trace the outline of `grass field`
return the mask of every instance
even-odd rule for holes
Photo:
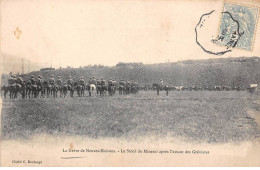
[[[63,136],[73,136],[78,135],[92,138],[111,137],[119,137],[135,139],[139,137],[152,136],[164,137],[165,136],[170,136],[189,141],[216,143],[237,142],[249,140],[260,137],[260,133],[255,118],[248,114],[249,110],[256,112],[260,112],[260,105],[255,102],[259,96],[253,96],[245,91],[239,92],[235,91],[211,92],[202,91],[196,92],[170,92],[168,97],[163,93],[158,97],[155,91],[141,92],[135,95],[128,95],[122,96],[116,95],[112,97],[85,97],[81,98],[77,97],[73,98],[25,99],[27,100],[18,99],[13,101],[7,100],[3,100],[2,105],[2,123],[1,121],[2,139],[6,140],[19,138],[22,139],[28,139],[34,135],[45,134]]]

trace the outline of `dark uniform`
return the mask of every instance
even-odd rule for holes
[[[111,86],[113,85],[112,79],[111,78],[108,82],[108,85]]]
[[[43,82],[42,78],[39,76],[38,77],[37,82],[38,83],[36,84],[41,86]]]
[[[62,84],[62,79],[60,78],[58,78],[57,83],[57,85],[61,86]]]
[[[84,85],[85,83],[84,79],[81,77],[79,81],[79,85]]]
[[[36,85],[36,81],[33,76],[32,76],[30,80],[31,84],[32,85]]]
[[[11,85],[15,83],[13,77],[13,75],[11,75],[11,76],[8,80],[8,84]]]
[[[17,79],[17,83],[21,85],[22,85],[24,81],[23,80],[20,74],[19,77]]]
[[[53,76],[49,79],[49,83],[52,85],[54,85],[55,84],[55,80]]]
[[[96,80],[94,76],[92,79],[92,84],[96,85]]]
[[[106,85],[106,82],[104,78],[101,79],[101,84],[102,86]]]
[[[125,81],[123,80],[122,79],[119,83],[119,85],[124,86],[125,86]]]
[[[96,85],[101,85],[101,80],[97,79],[96,83],[98,84]]]
[[[70,77],[67,82],[69,86],[70,84],[72,87],[73,83],[73,79]]]

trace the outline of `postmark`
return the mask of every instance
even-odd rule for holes
[[[255,33],[257,29],[257,24],[259,16],[259,9],[258,7],[242,5],[243,4],[238,4],[225,1],[224,4],[222,15],[220,23],[219,30],[217,38],[212,40],[216,44],[225,46],[228,49],[233,48],[237,48],[252,51],[254,43],[254,39]]]

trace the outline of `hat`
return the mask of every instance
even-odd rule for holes
[[[51,77],[54,77],[54,75],[51,75]]]
[[[34,75],[31,75],[31,77],[34,77]]]

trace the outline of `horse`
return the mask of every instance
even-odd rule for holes
[[[9,87],[8,87],[10,99],[16,98],[18,97],[18,93],[21,93],[22,94],[22,98],[25,98],[24,92],[25,90],[25,84],[23,83],[22,85],[17,83],[12,83],[14,84],[9,85]]]
[[[131,87],[131,93],[135,94],[138,93],[139,89],[139,88],[138,84],[134,83],[136,84],[132,84]]]
[[[60,96],[61,97],[62,97],[63,87],[62,85],[57,85],[59,84],[56,85],[57,89],[57,93],[59,90]],[[57,97],[57,96],[56,95],[56,97]]]
[[[100,96],[102,96],[106,95],[107,90],[108,92],[108,87],[105,83],[104,85],[101,85],[100,90]]]
[[[108,87],[108,92],[110,96],[114,95],[116,91],[116,86],[112,84],[111,83]]]
[[[70,97],[73,97],[75,88],[73,85],[69,84],[68,85],[68,91],[70,91]]]
[[[6,100],[6,96],[9,90],[9,89],[8,85],[3,85],[1,88],[1,95],[3,90],[4,94],[4,97]]]
[[[76,89],[78,96],[81,97],[83,96],[84,98],[85,86],[86,85],[78,84],[78,82],[74,82],[74,85]]]
[[[131,91],[131,85],[128,83],[126,83],[125,88],[125,94],[129,94]]]
[[[122,85],[119,85],[119,95],[123,95],[125,90],[125,89],[124,85],[120,84]]]
[[[102,93],[101,95],[102,87],[101,85],[97,85],[96,87],[96,91],[97,95],[100,95],[101,97]]]
[[[166,92],[166,94],[168,97],[169,89],[168,85],[162,85],[157,83],[153,83],[152,85],[153,89],[156,89],[157,93],[157,95],[159,95],[159,91],[165,90]]]
[[[25,85],[25,96],[26,98],[30,98],[31,96],[31,91],[32,93],[31,86],[31,82],[26,82]]]
[[[35,98],[37,98],[38,90],[38,86],[35,84],[31,84],[31,88],[32,96]]]
[[[57,94],[59,89],[59,86],[55,84],[53,84],[51,90],[52,93],[54,98],[57,98]]]
[[[94,94],[95,91],[96,93],[96,85],[94,84],[89,84],[89,89],[88,87],[89,91],[89,96],[95,95]]]
[[[65,83],[62,87],[62,92],[65,98],[67,95],[68,89],[68,85],[66,84]]]

